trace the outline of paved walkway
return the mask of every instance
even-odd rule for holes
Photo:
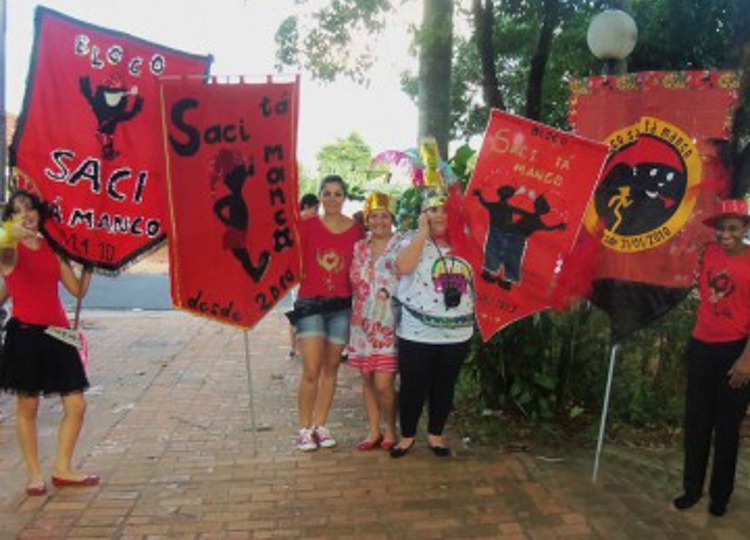
[[[0,396],[0,408],[6,416],[0,424],[0,538],[343,538],[370,539],[475,538],[544,539],[566,538],[649,539],[747,539],[750,523],[750,491],[739,487],[729,514],[723,519],[709,518],[704,505],[682,514],[670,510],[668,502],[679,483],[671,460],[640,459],[615,448],[606,451],[599,484],[590,483],[591,453],[589,449],[556,455],[554,461],[527,453],[505,453],[492,448],[466,448],[455,431],[448,436],[458,455],[448,460],[433,457],[423,445],[411,455],[395,462],[382,451],[360,453],[353,449],[364,427],[357,374],[343,367],[330,426],[341,442],[339,448],[303,455],[293,448],[299,364],[286,358],[287,327],[282,316],[272,313],[249,336],[257,422],[254,432],[250,420],[243,332],[175,312],[129,314],[87,312],[82,319],[91,345],[89,411],[78,453],[80,466],[103,477],[102,485],[92,488],[51,489],[49,496],[28,499],[23,493],[24,471],[15,440],[12,398]],[[56,400],[45,401],[40,418],[40,450],[49,471],[59,405]]]

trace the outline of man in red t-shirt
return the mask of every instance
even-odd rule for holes
[[[724,516],[733,489],[741,427],[750,399],[750,346],[747,341],[750,330],[750,249],[743,241],[750,225],[750,216],[747,203],[742,200],[730,200],[721,202],[718,212],[704,222],[715,229],[716,242],[708,245],[703,253],[698,280],[700,298],[696,323],[685,354],[687,366],[686,410],[684,432],[685,458],[683,476],[684,493],[672,502],[679,511],[693,506],[701,499],[713,435],[714,456],[709,490],[710,496],[709,512],[715,516]]]

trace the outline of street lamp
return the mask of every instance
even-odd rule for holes
[[[627,64],[623,61],[634,49],[638,35],[638,30],[634,19],[627,13],[621,10],[609,9],[595,16],[590,23],[587,33],[587,43],[590,50],[596,57],[604,62],[603,72],[607,75],[618,73],[625,73]]]
[[[609,9],[599,14],[592,19],[587,32],[587,43],[590,50],[596,57],[604,62],[603,71],[604,75],[621,74],[626,73],[626,65],[625,58],[634,50],[638,33],[636,23],[630,15],[621,10]],[[616,355],[619,344],[610,345],[609,354],[609,368],[596,452],[593,474],[593,482],[597,480],[600,458],[603,442]]]

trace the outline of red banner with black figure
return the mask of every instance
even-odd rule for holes
[[[711,231],[700,222],[714,208],[715,200],[727,192],[729,173],[719,158],[716,142],[728,140],[737,96],[737,78],[733,72],[692,71],[635,73],[616,77],[596,77],[573,82],[570,119],[576,133],[609,143],[610,154],[585,217],[586,230],[598,247],[590,299],[610,316],[612,338],[616,343],[666,313],[683,299],[691,288],[697,259],[702,245],[711,238]]]
[[[199,81],[165,81],[162,86],[162,106],[168,171],[167,182],[170,216],[169,249],[173,305],[179,308],[245,329],[253,327],[300,278],[297,199],[296,136],[298,109],[298,82],[268,82],[260,84],[205,84]]]
[[[472,261],[475,277],[477,322],[485,341],[502,327],[548,307],[563,257],[570,251],[580,228],[583,214],[597,179],[607,151],[607,146],[519,117],[493,109],[476,166],[466,193],[464,208],[472,242],[481,247],[482,259]]]
[[[115,31],[87,24],[45,8],[36,8],[35,39],[23,108],[11,150],[11,163],[16,169],[17,185],[36,191],[51,208],[51,218],[46,221],[45,232],[52,243],[70,258],[114,273],[163,242],[166,233],[163,218],[164,157],[159,135],[158,78],[162,76],[204,75],[209,71],[210,57],[186,54]]]

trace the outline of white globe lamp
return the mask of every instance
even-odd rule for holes
[[[625,11],[610,9],[598,14],[592,19],[587,32],[587,44],[593,55],[605,62],[605,71],[610,73],[612,67],[618,62],[624,60],[633,50],[637,42],[638,32],[637,26],[633,18]]]

